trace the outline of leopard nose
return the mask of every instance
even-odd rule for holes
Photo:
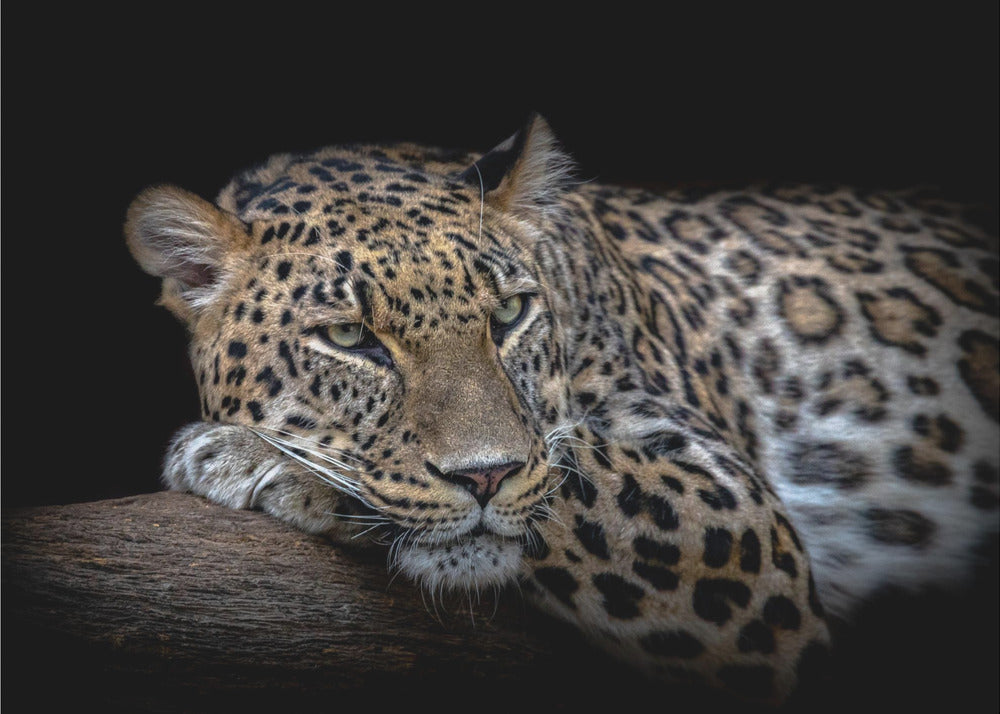
[[[509,462],[497,466],[477,467],[447,472],[443,472],[436,469],[438,475],[445,480],[458,485],[469,491],[476,499],[480,506],[484,508],[492,497],[496,494],[503,480],[520,470],[524,466],[524,462]]]

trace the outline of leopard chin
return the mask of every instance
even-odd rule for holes
[[[436,593],[458,590],[479,592],[484,590],[501,588],[515,580],[521,568],[522,558],[522,545],[517,541],[482,532],[449,542],[436,544],[424,544],[416,543],[402,546],[396,553],[395,566],[403,574],[418,584],[427,592]]]

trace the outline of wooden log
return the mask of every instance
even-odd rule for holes
[[[222,508],[190,495],[166,492],[105,501],[12,510],[2,514],[3,684],[6,702],[29,702],[32,711],[49,711],[68,706],[105,711],[283,711],[306,707],[324,711],[355,705],[374,712],[427,707],[434,711],[558,711],[618,714],[626,703],[680,711],[746,708],[707,693],[649,682],[593,649],[574,631],[528,609],[514,589],[477,601],[460,597],[432,604],[409,581],[388,574],[384,552],[345,548],[305,534],[264,514]],[[977,597],[959,602],[935,599],[919,607],[883,606],[863,620],[860,630],[841,641],[830,689],[803,693],[793,710],[841,710],[875,702],[885,706],[959,703],[996,712],[997,622],[996,564],[976,588]]]
[[[555,678],[576,681],[587,691],[597,675],[623,686],[653,687],[591,650],[572,632],[529,612],[516,592],[502,592],[501,597],[431,603],[410,583],[387,573],[385,553],[344,549],[260,513],[225,509],[190,495],[167,492],[89,503],[22,509],[3,514],[3,564],[5,693],[22,692],[53,705],[65,699],[110,710],[266,709],[278,706],[344,703],[433,701],[444,693],[457,709],[520,703],[527,697],[543,704]],[[575,699],[566,685],[558,687],[560,703]]]

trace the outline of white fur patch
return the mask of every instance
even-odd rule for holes
[[[412,544],[403,546],[398,552],[396,562],[399,571],[419,584],[430,593],[453,590],[481,591],[485,589],[502,587],[515,579],[521,567],[521,547],[516,543],[487,534],[452,543],[435,545]]]

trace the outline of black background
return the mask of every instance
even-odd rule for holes
[[[975,11],[838,9],[838,13],[762,15],[725,9],[679,14],[672,5],[656,16],[558,17],[542,26],[533,17],[495,18],[484,12],[468,25],[416,16],[400,18],[384,7],[371,14],[318,15],[274,6],[260,7],[252,21],[231,25],[174,6],[108,23],[89,12],[71,15],[49,9],[27,16],[5,14],[3,52],[3,470],[2,495],[4,506],[67,502],[156,490],[162,452],[173,430],[198,416],[196,391],[187,363],[184,329],[155,304],[158,282],[140,271],[126,252],[120,226],[131,198],[145,186],[170,181],[211,199],[233,172],[275,153],[344,142],[406,140],[485,150],[515,131],[530,110],[542,112],[579,163],[581,177],[612,181],[722,181],[763,177],[877,183],[934,182],[965,196],[997,204],[997,13],[995,3],[980,3]]]

